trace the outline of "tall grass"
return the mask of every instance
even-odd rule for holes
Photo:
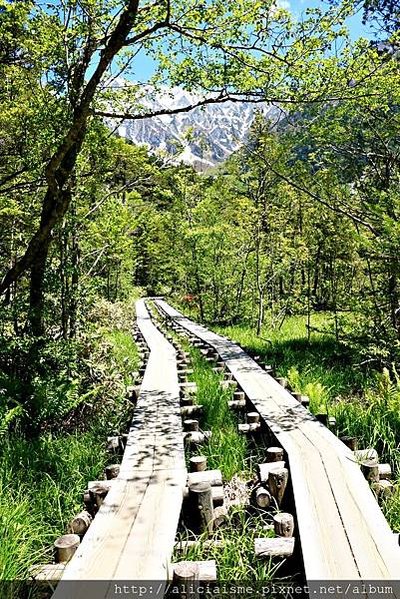
[[[221,388],[222,375],[215,373],[209,363],[203,358],[198,350],[190,348],[191,358],[194,372],[193,379],[197,385],[197,403],[203,405],[202,427],[206,430],[212,430],[212,435],[209,441],[197,452],[207,456],[209,469],[219,468],[223,474],[224,480],[230,480],[235,473],[248,471],[247,452],[247,439],[238,433],[237,416],[231,412],[228,406],[228,402],[232,397],[232,391]]]
[[[125,399],[125,386],[131,379],[131,373],[137,368],[137,352],[130,334],[131,313],[127,319],[121,305],[117,311],[118,322],[114,322],[112,317],[114,310],[111,304],[101,305],[95,333],[86,338],[86,350],[82,358],[84,375],[77,396],[78,411],[69,418],[60,415],[58,427],[52,426],[35,435],[17,426],[11,431],[0,427],[0,581],[11,581],[27,579],[30,568],[33,564],[51,562],[53,558],[52,546],[55,539],[66,532],[68,522],[83,506],[83,492],[87,487],[87,482],[102,477],[105,466],[116,458],[106,454],[106,436],[120,430],[129,419],[131,406]],[[45,416],[49,397],[47,392],[32,399],[42,403],[41,412]],[[13,587],[10,597],[19,596]],[[2,591],[5,598],[6,589],[3,584]],[[57,413],[52,411],[53,418]]]
[[[199,542],[185,552],[183,557],[180,552],[176,551],[175,559],[202,560],[215,560],[217,564],[219,581],[229,581],[233,584],[238,581],[267,581],[272,580],[281,562],[272,562],[272,560],[254,559],[254,542],[257,537],[265,537],[274,536],[273,531],[265,531],[265,515],[257,514],[250,515],[247,509],[240,506],[230,507],[228,519],[225,526],[214,531],[211,536],[204,536],[199,538]],[[209,541],[221,541],[221,546],[216,543],[210,545],[204,542]],[[178,542],[183,542],[187,539],[183,533]]]

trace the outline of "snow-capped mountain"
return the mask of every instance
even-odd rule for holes
[[[276,108],[263,104],[239,103],[229,101],[196,108],[190,111],[172,115],[165,115],[139,120],[126,120],[112,125],[117,126],[117,133],[137,144],[146,144],[152,151],[166,155],[173,155],[175,161],[191,164],[198,170],[204,170],[224,160],[242,145],[246,138],[257,111],[262,111],[267,117],[276,114]],[[198,103],[200,97],[176,87],[174,88],[165,88],[155,95],[150,93],[142,99],[142,106],[156,111],[166,109],[184,107]]]

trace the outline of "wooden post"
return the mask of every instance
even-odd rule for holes
[[[273,557],[286,558],[290,557],[293,553],[294,549],[294,538],[277,537],[279,538],[255,538],[255,553],[256,557],[260,557],[273,558]]]
[[[199,415],[203,412],[203,405],[199,404],[194,404],[196,405],[185,405],[180,408],[180,412],[182,417],[194,416]]]
[[[224,506],[220,506],[213,509],[213,529],[218,528],[223,525],[226,521],[228,513],[226,508]]]
[[[298,392],[292,392],[293,397],[299,402],[301,402],[302,398],[302,394]]]
[[[190,432],[194,431],[198,432],[199,430],[199,421],[195,419],[187,419],[183,421],[184,429],[186,432]]]
[[[283,513],[283,512],[275,515],[273,519],[274,525],[275,534],[280,537],[292,537],[294,530],[294,520],[292,515],[288,513]]]
[[[228,407],[233,410],[238,410],[236,411],[244,410],[246,407],[246,401],[244,400],[232,400],[228,401]]]
[[[356,451],[358,446],[358,441],[357,437],[351,436],[343,436],[339,439],[348,447],[353,451]]]
[[[198,483],[194,483],[189,486],[189,499],[191,510],[191,514],[193,521],[195,531],[212,533],[213,523],[213,506],[211,486],[210,482],[200,482]]]
[[[263,508],[263,509],[267,508],[271,505],[272,501],[272,497],[269,491],[263,487],[258,487],[255,491],[255,501],[258,507]]]
[[[381,480],[385,480],[384,479],[388,480],[391,478],[392,474],[391,468],[390,464],[378,464],[379,476]]]
[[[328,422],[329,428],[334,429],[336,428],[337,422],[335,417],[331,416],[328,417]]]
[[[197,599],[199,594],[195,591],[193,583],[199,579],[199,565],[195,562],[186,561],[184,562],[180,562],[174,565],[173,570],[173,581],[178,589],[178,597],[181,599]]]
[[[262,463],[257,465],[258,475],[259,481],[262,483],[267,483],[269,478],[269,474],[271,470],[276,469],[280,469],[285,468],[285,463],[283,460],[278,462],[272,462]]]
[[[310,400],[308,396],[304,395],[302,395],[301,403],[305,408],[309,408],[310,402]]]
[[[366,460],[361,463],[361,470],[368,482],[372,483],[379,482],[379,467],[377,461],[373,460]]]
[[[284,452],[282,448],[280,447],[268,447],[266,451],[266,458],[267,462],[275,462],[282,461],[283,459]]]
[[[242,391],[234,391],[233,396],[233,400],[236,401],[245,401],[245,393]]]
[[[94,505],[99,509],[108,493],[110,488],[110,486],[106,484],[98,484],[89,489],[89,493],[91,498]]]
[[[287,486],[288,480],[288,470],[285,468],[277,468],[269,471],[268,483],[271,493],[274,497],[279,505],[282,503],[283,497]]]
[[[80,537],[76,534],[67,534],[60,537],[54,542],[55,554],[55,558],[57,563],[65,563],[69,561],[72,557],[76,551],[80,543]]]
[[[195,483],[205,482],[209,483],[213,487],[218,486],[222,486],[223,483],[221,470],[217,469],[211,470],[206,470],[188,473],[188,482],[189,486]]]
[[[92,517],[88,511],[82,511],[74,517],[68,526],[68,530],[70,533],[82,536],[86,533],[92,521]]]
[[[190,468],[190,472],[194,472],[205,471],[207,467],[207,460],[206,456],[194,456],[190,458],[189,462]]]
[[[286,378],[282,377],[277,377],[276,380],[283,388],[288,388],[288,382]]]
[[[246,415],[246,420],[248,424],[252,424],[259,423],[260,419],[260,414],[257,412],[248,412]]]
[[[328,422],[328,415],[325,413],[318,413],[314,415],[316,416],[315,417],[319,422],[325,426],[327,426]]]
[[[120,470],[120,464],[111,464],[105,468],[105,472],[106,478],[107,480],[111,480],[117,478],[119,474]]]

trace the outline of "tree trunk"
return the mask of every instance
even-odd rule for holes
[[[31,333],[36,337],[41,337],[44,333],[44,283],[46,266],[50,243],[50,237],[47,237],[42,244],[40,253],[36,255],[34,263],[32,264],[30,278],[30,293],[29,320]]]

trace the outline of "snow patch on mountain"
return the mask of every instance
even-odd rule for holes
[[[276,108],[263,104],[240,103],[229,101],[195,108],[191,111],[170,115],[162,115],[140,120],[125,120],[116,124],[115,120],[110,123],[120,136],[128,139],[137,144],[144,144],[153,152],[166,156],[173,156],[174,161],[193,165],[197,170],[205,170],[223,161],[245,142],[257,111],[261,111],[266,116],[273,116],[276,112]],[[184,107],[198,103],[202,97],[177,87],[171,88],[166,87],[156,94],[150,92],[141,99],[142,106],[154,111]]]

